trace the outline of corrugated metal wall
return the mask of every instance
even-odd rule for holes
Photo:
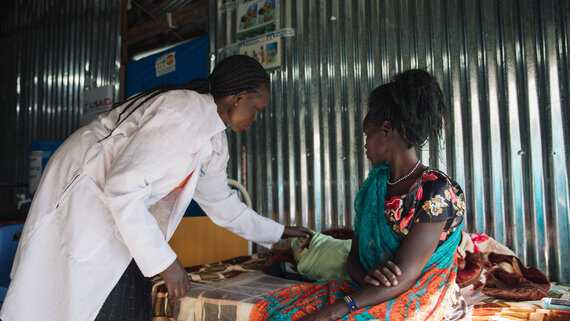
[[[247,134],[229,134],[232,153],[230,176],[242,179],[242,146],[247,150],[246,183],[253,196],[256,210],[283,223],[308,225],[318,230],[353,224],[353,198],[369,168],[363,149],[361,125],[369,92],[396,72],[422,66],[436,75],[444,88],[454,119],[442,142],[430,142],[420,153],[423,161],[448,172],[462,184],[468,198],[468,230],[487,233],[516,251],[526,264],[539,267],[554,280],[570,282],[570,217],[568,213],[570,134],[568,126],[570,5],[568,0],[474,1],[431,0],[335,1],[276,0],[280,9],[281,27],[294,27],[296,36],[283,38],[282,69],[272,73],[272,102]],[[0,145],[0,183],[24,183],[27,178],[28,144],[34,140],[62,140],[79,126],[81,92],[90,79],[98,86],[118,83],[121,1],[53,0],[40,2],[17,0],[7,4],[0,28],[0,41],[2,45],[0,100],[3,105]],[[211,1],[211,46],[214,51],[235,41],[235,10],[217,12],[217,8],[228,1]],[[0,194],[3,208],[14,204],[14,194],[26,190],[1,185]]]
[[[420,67],[432,72],[443,86],[453,119],[441,142],[431,142],[419,152],[422,160],[451,174],[464,188],[468,202],[467,231],[486,233],[514,250],[527,265],[538,267],[554,280],[570,283],[570,217],[568,213],[569,185],[569,77],[570,0],[464,0],[375,0],[369,1],[331,0],[311,1],[277,0],[282,27],[295,28],[295,36],[283,38],[282,69],[271,73],[272,94],[271,103],[248,133],[230,134],[231,156],[230,176],[242,179],[242,147],[247,155],[246,182],[258,211],[283,223],[307,225],[318,230],[341,226],[351,226],[353,221],[353,199],[370,166],[364,155],[361,121],[366,110],[367,97],[373,88],[389,80],[389,76],[406,69]],[[210,6],[212,52],[235,42],[235,10],[218,11],[218,7],[231,2],[218,0]]]
[[[0,27],[0,45],[2,49],[0,63],[0,99],[2,106],[0,152],[0,194],[1,208],[7,211],[15,209],[15,193],[25,193],[28,174],[28,147],[31,140],[63,140],[79,127],[82,93],[86,85],[96,87],[119,83],[121,9],[122,1],[110,0],[45,0],[39,1],[13,0],[3,4]]]

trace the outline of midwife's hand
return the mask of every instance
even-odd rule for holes
[[[160,273],[165,282],[168,292],[168,298],[171,300],[177,300],[185,296],[190,289],[190,284],[187,273],[178,259],[176,259],[167,269]]]
[[[401,276],[401,271],[398,266],[391,261],[386,261],[388,262],[379,264],[370,270],[368,274],[364,277],[363,282],[365,284],[369,284],[375,286],[382,284],[387,287],[394,286],[398,285],[397,277]]]
[[[303,227],[286,226],[281,237],[283,239],[290,237],[310,237],[313,233],[308,229],[304,227]]]

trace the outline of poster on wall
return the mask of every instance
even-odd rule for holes
[[[247,55],[257,60],[264,67],[266,71],[270,71],[278,69],[280,66],[280,38],[259,42],[253,44],[240,46],[239,50],[240,54]]]
[[[158,57],[155,61],[155,69],[156,77],[159,77],[166,74],[176,71],[176,59],[175,55],[176,53],[177,52],[173,51]]]
[[[81,120],[81,126],[85,125],[97,118],[100,113],[105,112],[111,109],[114,103],[114,85],[109,85],[90,89],[84,91],[83,96],[83,102]]]
[[[237,12],[237,25],[236,36],[237,40],[243,40],[257,36],[277,29],[277,13],[276,0],[240,0]]]

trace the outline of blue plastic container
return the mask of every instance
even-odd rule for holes
[[[10,284],[10,279],[9,275],[11,270],[14,259],[15,254],[19,241],[19,237],[15,237],[17,233],[23,231],[23,222],[18,224],[0,225],[0,286],[4,286],[6,287]]]
[[[55,151],[63,142],[57,141],[33,141],[30,143],[29,154],[29,191],[30,197],[34,197],[33,196],[41,178],[44,169],[48,161],[51,156]]]
[[[15,223],[17,224],[0,225],[0,306],[1,306],[5,298],[10,281],[10,273],[13,263],[15,254],[19,241],[19,237],[17,237],[18,232],[23,231],[23,223]]]

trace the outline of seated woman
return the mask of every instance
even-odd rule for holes
[[[256,304],[250,316],[250,320],[358,320],[382,319],[401,320],[405,319],[424,320],[460,319],[467,309],[455,282],[457,269],[455,255],[461,236],[460,230],[465,212],[464,196],[460,186],[443,172],[425,165],[417,158],[416,147],[423,145],[429,137],[439,137],[447,112],[441,89],[435,78],[423,70],[411,70],[394,76],[390,83],[378,87],[370,95],[368,112],[363,122],[366,154],[373,166],[358,193],[355,202],[356,219],[354,236],[347,264],[352,281],[335,280],[297,285],[272,293]]]

